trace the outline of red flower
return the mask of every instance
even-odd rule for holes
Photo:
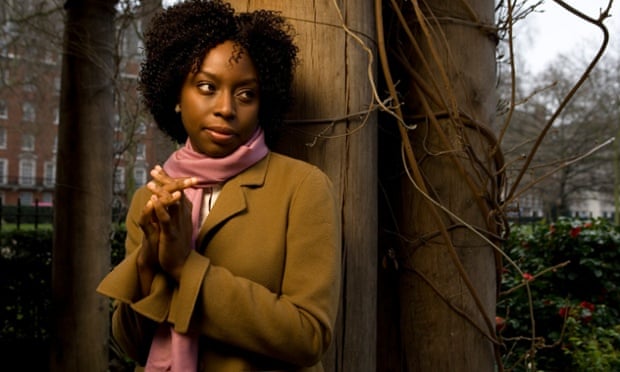
[[[594,308],[595,310],[595,305],[586,301],[582,301],[579,306],[582,308],[580,316],[582,323],[587,324],[591,322],[593,316]]]
[[[570,235],[573,239],[574,238],[578,237],[581,231],[581,227],[579,226],[575,226],[577,227],[572,227],[570,231]]]
[[[570,309],[569,307],[561,307],[558,312],[558,313],[562,318],[566,318]]]
[[[580,306],[581,308],[589,310],[591,312],[593,312],[595,308],[595,305],[586,301],[582,301],[580,304]]]
[[[534,276],[529,273],[527,273],[527,272],[523,274],[523,279],[527,281],[530,281],[534,279]]]
[[[496,331],[499,332],[503,330],[505,328],[506,324],[505,319],[499,316],[496,316],[495,320],[496,324]]]

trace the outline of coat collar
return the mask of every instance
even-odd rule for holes
[[[252,166],[226,182],[223,186],[214,208],[212,210],[200,229],[197,239],[201,243],[209,231],[224,221],[237,214],[247,209],[247,202],[245,196],[245,187],[262,187],[265,181],[268,166],[271,155],[270,151],[265,157]]]

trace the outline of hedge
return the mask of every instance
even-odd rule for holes
[[[507,260],[503,273],[503,281],[497,309],[497,328],[504,344],[503,363],[506,370],[517,371],[620,371],[620,228],[603,219],[586,220],[572,219],[561,219],[553,223],[541,222],[529,225],[514,226],[504,250],[513,262]]]
[[[587,220],[561,219],[553,223],[543,222],[513,226],[509,238],[503,248],[507,257],[502,275],[502,284],[497,307],[497,332],[503,345],[502,362],[505,371],[605,371],[620,370],[620,228],[603,219]],[[51,297],[51,262],[52,230],[30,231],[0,232],[0,353],[6,366],[14,362],[18,370],[47,370],[47,348],[50,338],[49,334]],[[115,265],[124,257],[124,228],[117,228],[111,240],[111,265]],[[111,342],[110,371],[130,370],[131,364],[114,353],[115,347]],[[24,351],[28,352],[28,358],[22,357]]]
[[[48,369],[48,352],[50,339],[51,287],[52,230],[38,230],[32,231],[15,230],[0,232],[0,355],[6,370],[29,370],[44,371]],[[124,257],[124,244],[125,232],[122,227],[115,230],[111,242],[111,258],[113,266]],[[122,365],[115,355],[111,355],[111,365]],[[114,370],[122,370],[121,366]]]

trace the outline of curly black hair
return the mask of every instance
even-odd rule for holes
[[[232,41],[247,52],[257,71],[259,86],[260,103],[259,108],[259,124],[265,132],[267,143],[271,145],[275,141],[286,112],[292,104],[292,83],[297,60],[298,47],[293,43],[294,31],[291,25],[277,12],[265,10],[243,13],[235,13],[230,4],[217,0],[189,0],[172,6],[162,11],[154,17],[145,35],[145,45],[146,57],[141,66],[139,78],[139,87],[143,101],[160,129],[178,143],[184,143],[188,136],[179,116],[174,109],[178,102],[183,82],[190,72],[197,71],[208,52],[218,45],[226,41]]]

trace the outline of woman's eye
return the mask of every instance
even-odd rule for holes
[[[206,82],[202,82],[198,84],[198,89],[205,93],[212,93],[214,90],[215,92],[215,87],[213,84]]]
[[[237,95],[242,102],[250,102],[255,99],[256,95],[256,93],[252,90],[241,90]]]

